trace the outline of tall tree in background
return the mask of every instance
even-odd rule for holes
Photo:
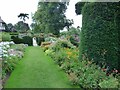
[[[120,70],[120,59],[119,61],[120,55],[120,42],[119,40],[120,28],[119,24],[120,20],[120,7],[119,2],[105,2],[101,3],[97,2],[85,3],[78,2],[76,5],[76,12],[77,14],[81,14],[82,12],[82,27],[80,40],[81,38],[80,47],[80,58],[82,59],[83,56],[85,56],[90,60],[92,60],[99,64],[105,63],[104,64],[104,65],[108,66],[112,69],[115,68],[119,70]]]
[[[25,22],[25,18],[29,19],[29,15],[28,17],[29,14],[24,13],[20,13],[18,16],[18,18],[23,19],[24,23]]]
[[[39,27],[40,32],[48,33],[52,33],[56,35],[59,35],[61,29],[62,31],[63,29],[66,25],[66,23],[69,23],[67,19],[66,21],[66,17],[65,14],[64,14],[67,8],[67,3],[65,2],[39,2],[38,5],[38,9],[35,13],[33,17],[33,19],[35,23],[36,26],[40,26]],[[70,23],[69,25],[71,25]]]
[[[24,21],[20,21],[14,25],[14,28],[19,32],[25,32],[29,30],[30,29],[28,24],[23,22]]]

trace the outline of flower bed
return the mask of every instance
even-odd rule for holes
[[[15,68],[15,67],[20,59],[22,58],[24,54],[24,50],[27,45],[23,44],[14,44],[14,42],[0,42],[0,59],[1,63],[0,64],[1,68],[0,66],[2,74],[1,77],[3,81],[3,85],[4,84],[6,79]]]
[[[46,52],[46,55],[48,55],[54,60],[56,64],[58,64],[60,68],[66,72],[69,78],[72,83],[72,84],[77,85],[83,88],[116,88],[120,87],[120,82],[118,78],[120,78],[120,75],[118,74],[117,73],[115,77],[114,78],[114,73],[110,73],[112,74],[108,76],[106,75],[106,71],[102,71],[102,68],[101,68],[97,65],[91,61],[90,61],[86,59],[82,60],[83,61],[79,60],[78,55],[79,57],[79,52],[78,48],[74,47],[73,49],[72,43],[71,45],[69,41],[62,42],[65,40],[58,40],[60,41],[56,41],[56,43],[50,45],[48,49],[44,52]]]

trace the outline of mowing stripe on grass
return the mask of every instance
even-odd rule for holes
[[[65,73],[62,71],[60,69],[48,55],[47,57],[40,47],[27,47],[26,50],[24,58],[20,61],[8,80],[5,85],[5,88],[73,88],[73,87],[70,83]]]

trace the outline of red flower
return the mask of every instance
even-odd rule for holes
[[[117,70],[113,70],[113,73],[117,73],[119,71]]]

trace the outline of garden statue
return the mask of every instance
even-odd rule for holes
[[[33,37],[33,46],[37,46],[36,37]]]

